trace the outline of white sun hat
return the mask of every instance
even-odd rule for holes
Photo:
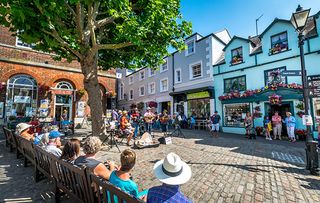
[[[154,166],[153,170],[155,175],[158,180],[168,185],[180,185],[185,183],[189,181],[191,177],[192,174],[191,169],[186,163],[181,160],[179,156],[174,153],[170,153],[162,160],[157,162]]]
[[[30,125],[26,123],[19,123],[16,127],[16,133],[20,135],[23,131],[31,127],[33,125]]]

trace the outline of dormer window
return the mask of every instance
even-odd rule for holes
[[[238,64],[243,63],[243,54],[242,47],[241,47],[231,50],[231,60],[230,64],[233,65],[234,65]]]
[[[194,53],[195,53],[195,40],[191,40],[191,41],[186,42],[187,48],[186,52],[186,56],[190,55]]]
[[[275,54],[288,50],[288,41],[287,32],[285,32],[272,36],[271,37],[271,49],[269,51],[270,55]]]

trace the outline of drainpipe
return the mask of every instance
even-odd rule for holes
[[[175,82],[175,73],[174,58],[174,54],[172,54],[172,91],[174,94],[175,88],[174,86]],[[172,109],[170,110],[172,110],[171,114],[173,115],[175,106],[174,103],[175,105],[175,99],[173,94],[172,98],[172,106],[171,104]]]

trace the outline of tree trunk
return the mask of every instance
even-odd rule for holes
[[[97,55],[93,57],[84,57],[80,62],[82,70],[82,72],[84,75],[84,87],[88,94],[88,105],[90,106],[92,123],[92,134],[95,136],[99,136],[101,135],[103,131],[102,110],[102,100],[98,81],[97,62]]]

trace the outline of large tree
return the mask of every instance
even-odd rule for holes
[[[84,79],[84,87],[88,94],[88,104],[91,108],[92,128],[93,134],[98,135],[102,132],[102,105],[98,82],[98,67],[103,69],[118,68],[132,68],[146,66],[155,67],[164,62],[162,58],[168,54],[169,45],[179,50],[185,46],[183,40],[191,31],[191,24],[183,20],[180,13],[180,0],[175,0],[1,0],[0,11],[0,24],[7,26],[24,42],[35,44],[34,49],[55,54],[55,59],[60,60],[64,58],[70,61],[75,60],[79,61]]]

